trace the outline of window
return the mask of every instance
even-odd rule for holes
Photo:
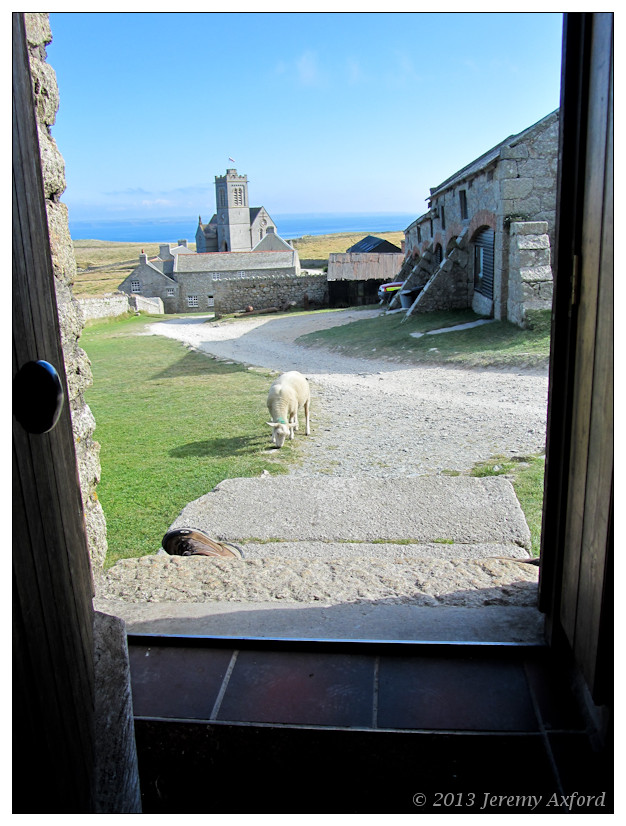
[[[141,286],[140,281],[136,280],[132,280],[131,283],[131,292],[137,293],[141,292]]]
[[[188,307],[198,307],[198,296],[196,295],[188,295],[187,298]]]
[[[418,243],[421,243],[422,240],[421,227],[418,226],[417,229],[417,239]]]
[[[168,297],[174,297],[175,293],[175,292],[174,288],[167,288],[166,295]]]
[[[243,192],[243,187],[235,187],[233,190],[233,202],[235,206],[240,206],[244,205]]]
[[[209,308],[213,308],[214,306],[214,296],[212,295],[208,295],[207,298],[207,303]]]
[[[237,271],[236,275],[242,278],[246,277],[246,272],[244,271]]]
[[[445,230],[446,226],[445,221],[445,208],[442,204],[441,209],[441,226],[442,230]]]
[[[461,219],[463,220],[467,220],[468,216],[467,199],[467,195],[466,190],[459,190],[460,205]]]
[[[217,272],[212,272],[211,275],[213,281],[217,281],[221,280],[221,273]]]
[[[222,187],[219,191],[219,206],[221,207],[225,207],[226,205],[226,200],[225,191]]]
[[[430,237],[432,238],[434,237],[433,220],[431,219],[429,220],[430,226]]]

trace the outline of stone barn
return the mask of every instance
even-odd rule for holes
[[[408,314],[444,309],[473,308],[476,313],[525,326],[527,310],[551,308],[552,284],[551,254],[555,241],[556,187],[558,155],[559,115],[558,109],[522,132],[508,138],[431,190],[426,213],[415,220],[405,231],[405,258],[397,280],[405,282],[390,304],[390,309],[404,308]]]

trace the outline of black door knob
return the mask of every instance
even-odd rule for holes
[[[46,361],[41,360],[28,362],[22,366],[15,376],[13,383],[13,414],[17,420],[28,433],[41,434],[50,431],[57,423],[63,406],[64,396],[62,385],[56,369]]]

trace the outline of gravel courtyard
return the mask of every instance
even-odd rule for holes
[[[396,477],[438,474],[448,470],[468,471],[478,462],[499,454],[510,456],[541,452],[545,445],[548,380],[547,371],[468,370],[454,367],[410,366],[383,361],[357,359],[294,344],[296,338],[309,332],[377,315],[380,311],[345,311],[279,318],[264,316],[208,324],[205,319],[180,319],[152,324],[151,332],[180,340],[196,349],[226,359],[278,371],[299,370],[309,378],[312,390],[311,437],[299,436],[307,445],[302,465],[291,471],[298,476],[314,475]]]

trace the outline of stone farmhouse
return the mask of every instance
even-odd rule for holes
[[[251,251],[256,245],[270,231],[276,232],[276,226],[264,207],[250,207],[249,203],[247,175],[238,175],[236,168],[226,170],[226,176],[215,176],[216,204],[217,211],[207,224],[203,224],[200,215],[196,236],[196,249],[198,253],[209,252],[238,252]]]
[[[143,252],[139,258],[139,264],[117,289],[129,295],[162,299],[165,313],[201,312],[232,313],[249,306],[259,308],[319,305],[326,302],[327,285],[324,277],[302,274],[298,253],[290,244],[278,236],[275,225],[264,207],[249,208],[247,175],[238,175],[236,169],[228,169],[226,175],[215,177],[217,212],[208,224],[199,223],[196,235],[196,253],[189,249],[186,240],[179,240],[177,245],[160,245],[159,256],[150,260]]]
[[[161,298],[165,313],[201,312],[205,311],[223,313],[236,312],[251,304],[256,310],[277,306],[320,304],[325,302],[326,282],[323,277],[302,275],[297,251],[270,231],[252,252],[196,253],[188,249],[186,241],[179,241],[177,246],[161,245],[159,256],[149,260],[145,252],[140,255],[139,264],[119,286],[119,290],[130,295]]]
[[[327,278],[329,295],[329,303],[330,307],[351,306],[375,303],[378,299],[378,288],[384,282],[394,280],[404,261],[404,254],[400,248],[383,239],[369,235],[343,253],[331,253],[329,257]]]
[[[550,309],[552,302],[551,252],[555,244],[556,193],[559,115],[557,110],[522,132],[509,137],[430,191],[427,212],[418,218],[405,230],[404,263],[396,280],[405,282],[391,302],[389,310],[404,308],[406,315],[434,310],[471,308],[479,314],[525,326],[529,309]]]

